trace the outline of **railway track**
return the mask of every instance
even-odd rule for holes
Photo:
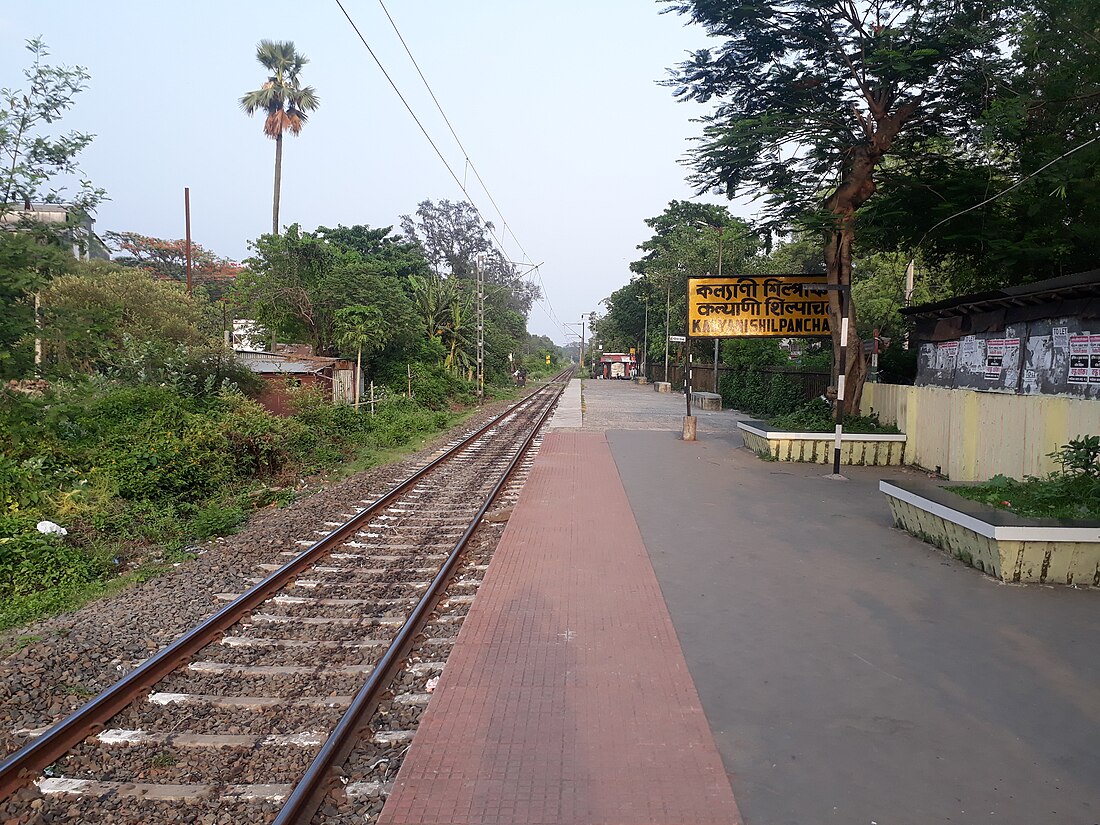
[[[0,764],[0,820],[7,822],[263,822],[290,823],[358,821],[376,815],[469,607],[511,503],[515,501],[541,428],[565,385],[559,378],[444,451],[391,489],[357,502],[284,554],[285,565],[263,565],[238,593],[215,594],[223,607],[66,718],[47,728],[22,730],[28,742]]]

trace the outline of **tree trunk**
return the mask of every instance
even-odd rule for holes
[[[848,338],[846,342],[844,409],[846,413],[858,414],[863,386],[867,376],[867,370],[862,343],[856,331],[856,309],[849,292],[847,296]],[[829,234],[825,249],[825,256],[827,280],[830,285],[851,285],[851,257],[854,234],[852,227],[852,215],[839,217],[836,229]],[[828,295],[831,333],[834,355],[832,373],[833,388],[838,385],[841,338],[841,295],[839,291],[830,291]]]
[[[361,369],[361,346],[359,346],[357,352],[357,358],[355,376],[354,399],[354,409],[358,412],[360,404]]]
[[[273,225],[272,234],[279,235],[279,214],[281,190],[281,173],[283,140],[283,136],[280,132],[275,139],[276,144],[275,161],[273,205]]]

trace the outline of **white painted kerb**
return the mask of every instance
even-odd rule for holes
[[[740,422],[736,425],[741,429],[770,440],[813,440],[828,441],[834,439],[834,433],[830,432],[811,433],[807,432],[782,432],[765,430]],[[873,434],[843,433],[842,441],[902,442],[906,442],[906,434]]]
[[[996,526],[914,493],[902,489],[882,479],[879,484],[880,491],[890,496],[991,539],[1001,541],[1064,542],[1100,542],[1100,527],[1001,526]]]

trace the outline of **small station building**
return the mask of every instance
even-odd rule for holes
[[[603,353],[597,364],[599,376],[605,379],[621,379],[628,380],[634,377],[637,368],[636,355],[629,353]]]

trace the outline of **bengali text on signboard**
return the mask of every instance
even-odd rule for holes
[[[787,275],[783,276],[762,276],[704,277],[688,279],[688,326],[691,337],[820,337],[830,335],[827,292],[809,291],[803,287],[824,286],[826,277],[809,275]]]

